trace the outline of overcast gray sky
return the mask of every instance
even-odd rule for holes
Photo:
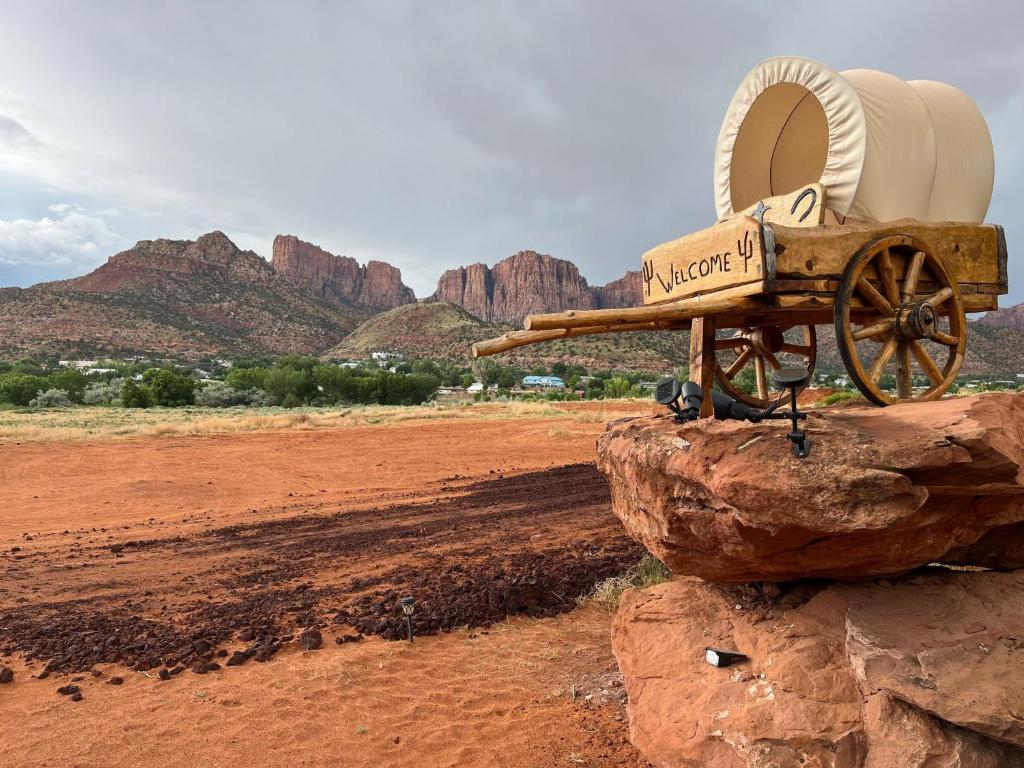
[[[854,3],[525,2],[61,2],[0,0],[0,285],[19,285],[82,274],[140,238],[191,238],[215,228],[268,258],[275,233],[293,233],[337,253],[394,262],[420,297],[431,293],[442,269],[479,261],[491,263],[524,248],[574,260],[592,283],[602,283],[638,266],[641,252],[713,222],[712,149],[728,102],[745,73],[762,58],[787,53],[815,58],[835,69],[870,66],[909,79],[936,79],[958,85],[976,100],[989,123],[996,151],[996,186],[988,221],[1005,224],[1011,255],[1011,301],[1024,300],[1022,205],[1024,201],[1024,2],[876,2]]]

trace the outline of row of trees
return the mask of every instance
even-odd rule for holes
[[[466,373],[446,369],[433,363],[413,364],[408,372],[391,371],[374,367],[348,368],[324,364],[312,357],[290,356],[272,360],[242,359],[228,371],[223,380],[204,381],[171,367],[142,367],[141,375],[122,375],[120,369],[109,375],[88,376],[74,369],[60,368],[48,371],[32,360],[5,365],[6,371],[0,374],[0,405],[55,407],[74,404],[107,405],[116,403],[133,408],[186,406],[195,404],[213,406],[246,405],[331,405],[339,403],[405,405],[419,404],[433,396],[444,377],[461,381]]]

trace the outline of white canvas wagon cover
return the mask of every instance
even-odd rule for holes
[[[827,206],[841,215],[868,221],[888,221],[906,217],[929,221],[983,222],[990,201],[994,175],[993,149],[986,122],[973,101],[954,86],[927,80],[904,81],[885,72],[863,69],[836,72],[815,61],[797,57],[775,57],[756,66],[740,84],[727,111],[718,139],[715,161],[716,208],[720,218],[750,206],[762,198],[791,192],[803,185],[819,181],[827,190]]]

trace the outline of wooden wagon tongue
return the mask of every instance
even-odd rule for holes
[[[816,358],[816,325],[834,325],[840,355],[853,383],[876,404],[938,398],[953,384],[963,360],[967,332],[966,313],[994,310],[1008,287],[1006,242],[1001,227],[981,224],[990,200],[994,170],[991,141],[983,117],[967,96],[951,86],[929,81],[909,82],[868,69],[838,73],[807,59],[782,57],[761,62],[740,85],[723,122],[716,153],[716,205],[721,220],[711,227],[655,247],[642,256],[642,308],[568,311],[527,316],[523,329],[473,346],[475,356],[491,355],[528,344],[612,332],[690,330],[690,375],[707,392],[714,383],[748,405],[764,408],[770,401],[769,371],[796,364],[812,372]],[[895,397],[881,383],[892,360],[896,365]],[[737,386],[739,375],[753,368],[754,393]],[[913,363],[924,386],[915,390]]]

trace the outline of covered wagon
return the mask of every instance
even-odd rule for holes
[[[571,311],[527,317],[524,329],[474,346],[475,355],[493,354],[525,344],[597,333],[668,329],[691,331],[690,376],[707,391],[714,384],[751,406],[765,407],[776,397],[768,373],[794,363],[813,371],[818,347],[817,325],[833,325],[838,352],[853,383],[876,404],[939,398],[955,380],[962,364],[968,332],[966,313],[997,309],[997,297],[1007,292],[1007,250],[1002,228],[982,223],[991,198],[994,172],[993,148],[984,118],[971,100],[954,86],[930,81],[909,81],[873,70],[834,71],[804,58],[780,57],[761,62],[740,84],[725,115],[715,151],[714,190],[718,221],[709,228],[657,246],[642,256],[643,307],[613,310]],[[736,385],[746,369],[753,373],[752,393]]]

